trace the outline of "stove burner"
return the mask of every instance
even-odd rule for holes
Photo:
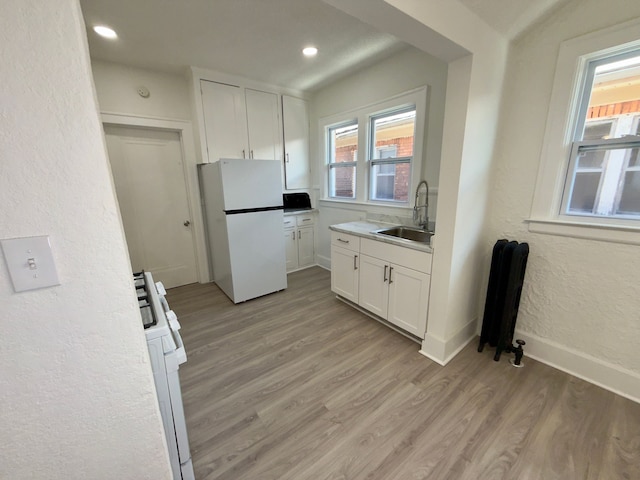
[[[144,275],[144,271],[133,273],[134,283],[135,287],[144,328],[146,329],[157,324],[157,320],[151,305]]]

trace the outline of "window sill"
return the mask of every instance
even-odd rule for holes
[[[529,224],[529,231],[535,233],[547,234],[600,241],[636,245],[640,245],[640,227],[625,226],[597,223],[575,222],[553,219],[530,219],[525,221]]]
[[[370,202],[372,201],[365,202],[357,200],[343,200],[328,198],[320,199],[319,200],[320,205],[334,206],[342,206],[346,207],[351,205],[357,207],[375,207],[395,209],[412,209],[413,207],[407,203],[399,203],[395,204],[379,202]]]

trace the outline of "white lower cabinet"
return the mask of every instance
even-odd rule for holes
[[[397,265],[391,264],[389,276],[389,294],[387,320],[393,324],[414,335],[422,337],[426,330],[426,326],[430,286],[430,275]]]
[[[386,261],[365,255],[361,255],[360,262],[360,276],[358,300],[358,304],[362,307],[375,314],[386,319],[388,306],[388,280],[389,266]]]
[[[360,239],[358,251],[335,245],[332,235],[331,265],[332,291],[407,332],[419,337],[423,336],[426,330],[430,285],[431,253],[419,251],[364,238]]]
[[[284,217],[284,233],[286,260],[286,268],[287,272],[307,267],[315,264],[315,244],[314,219],[312,214],[305,214],[301,215],[291,215]]]
[[[333,292],[354,303],[358,303],[360,258],[359,257],[359,238],[351,235],[335,232],[331,232],[332,236],[331,255],[331,287]]]

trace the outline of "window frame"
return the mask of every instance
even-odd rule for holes
[[[606,117],[589,123],[587,117],[592,91],[592,87],[596,74],[597,67],[611,63],[639,56],[640,49],[618,54],[611,55],[587,61],[584,74],[584,79],[580,88],[580,95],[581,99],[576,113],[575,126],[561,205],[559,213],[560,218],[567,217],[599,217],[640,222],[640,218],[632,216],[618,214],[617,210],[621,196],[620,181],[626,169],[623,165],[617,175],[618,186],[613,203],[611,214],[603,214],[596,211],[601,199],[601,194],[605,177],[611,176],[607,173],[610,154],[624,145],[640,142],[640,137],[633,138],[628,136],[621,138],[617,137],[601,139],[584,140],[584,132],[589,124],[610,124],[609,135],[614,133],[619,122],[619,118],[613,117]],[[590,173],[599,170],[600,176],[593,207],[591,213],[571,211],[570,206],[578,173]],[[606,151],[601,168],[580,169],[578,164],[581,153],[595,149]],[[638,113],[634,117],[632,125],[636,125]],[[625,164],[629,162],[627,157]]]
[[[368,128],[368,145],[369,181],[368,200],[371,202],[383,202],[391,204],[406,206],[409,203],[411,195],[410,194],[412,184],[411,181],[415,152],[416,125],[417,109],[417,105],[409,105],[401,108],[388,110],[369,115]],[[375,133],[376,135],[375,123],[378,119],[408,112],[415,112],[414,117],[414,142],[412,156],[376,158],[375,154],[378,149],[375,144],[376,142]],[[408,164],[410,173],[408,186],[409,192],[406,201],[392,199],[374,198],[374,195],[377,190],[377,182],[380,174],[374,174],[375,167],[381,165],[392,165],[396,166],[402,164]],[[394,148],[397,154],[397,148],[394,144]],[[395,168],[393,175],[395,183]]]
[[[328,171],[327,182],[328,182],[326,195],[330,200],[348,201],[357,198],[357,180],[358,170],[357,153],[360,149],[359,137],[360,127],[357,118],[355,118],[336,124],[327,126],[326,129],[325,139],[327,156],[326,154]],[[335,150],[331,144],[332,138],[330,134],[331,131],[350,126],[356,126],[358,141],[356,151],[356,158],[350,162],[341,162],[331,161],[336,159],[334,158],[329,158],[329,153],[333,157]],[[341,168],[346,167],[354,167],[353,196],[351,197],[347,197],[331,195],[332,187],[334,191],[336,186],[332,184],[331,179],[332,169]]]
[[[416,89],[393,96],[372,104],[325,117],[319,118],[318,122],[322,161],[323,165],[321,201],[335,203],[362,205],[373,205],[392,208],[406,208],[411,206],[411,194],[409,194],[407,202],[401,202],[385,200],[370,200],[371,185],[370,146],[370,120],[373,116],[415,107],[416,113],[414,135],[414,150],[410,170],[409,192],[414,191],[419,182],[425,160],[427,131],[427,120],[428,116],[427,103],[428,86],[423,86]],[[330,197],[330,192],[329,129],[337,126],[344,125],[355,118],[358,122],[358,145],[356,171],[356,197],[352,199],[340,197]]]
[[[640,221],[618,218],[571,215],[563,215],[561,210],[567,175],[571,175],[570,164],[578,122],[586,117],[586,110],[581,114],[584,86],[587,81],[587,65],[592,62],[640,49],[640,40],[637,33],[640,27],[640,20],[636,19],[603,30],[566,41],[561,44],[549,106],[543,145],[528,229],[532,232],[634,244],[640,244]]]

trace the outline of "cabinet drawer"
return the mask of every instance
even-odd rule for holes
[[[418,271],[429,274],[431,271],[431,262],[432,254],[427,252],[423,252],[386,243],[368,239],[362,239],[361,244],[361,253]]]
[[[284,216],[283,218],[283,222],[284,228],[296,227],[296,217],[294,216]]]
[[[331,231],[331,243],[332,245],[348,249],[352,251],[359,252],[360,248],[360,237],[353,235],[335,231]]]
[[[304,226],[313,225],[314,223],[314,218],[313,214],[305,214],[303,215],[296,215],[296,218],[297,226]]]

